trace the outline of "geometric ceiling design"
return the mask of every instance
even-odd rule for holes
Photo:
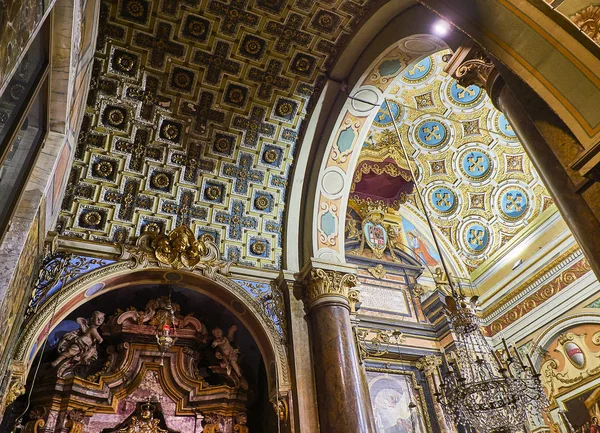
[[[464,88],[443,71],[445,64],[443,57],[450,51],[442,51],[423,59],[407,68],[396,80],[388,97],[394,121],[384,102],[371,126],[361,155],[374,148],[392,148],[397,142],[393,121],[397,125],[403,142],[416,162],[418,178],[416,182],[432,220],[459,254],[468,270],[472,271],[551,205],[552,201],[521,145],[503,114],[494,108],[485,91],[475,86]],[[404,205],[421,214],[416,208],[416,199],[414,195]]]
[[[57,228],[64,235],[96,240],[130,243],[146,231],[167,232],[185,223],[198,235],[215,239],[226,258],[244,265],[278,269],[281,265],[281,241],[286,188],[296,142],[302,131],[302,123],[318,96],[325,74],[356,24],[368,9],[372,0],[331,0],[320,2],[308,0],[103,0],[92,81],[75,157]]]

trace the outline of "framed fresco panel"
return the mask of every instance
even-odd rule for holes
[[[418,383],[414,371],[399,364],[392,366],[386,364],[385,369],[371,365],[366,365],[366,375],[376,426],[376,433],[427,433],[432,431],[429,415],[426,408],[423,390]]]

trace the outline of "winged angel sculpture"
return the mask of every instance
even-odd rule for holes
[[[80,327],[76,330],[66,333],[62,338],[58,345],[59,357],[51,363],[53,367],[60,366],[58,373],[60,377],[66,371],[78,365],[88,365],[97,359],[98,355],[97,350],[97,345],[103,341],[98,329],[104,322],[105,314],[96,310],[89,320],[81,317],[76,319]]]

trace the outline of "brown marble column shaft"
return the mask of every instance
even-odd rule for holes
[[[501,65],[497,67],[481,48],[470,42],[458,49],[449,61],[445,70],[456,78],[462,86],[466,86],[474,84],[485,89],[496,107],[503,112],[525,150],[562,216],[584,253],[597,277],[600,278],[600,236],[589,236],[600,232],[600,223],[589,204],[582,195],[578,193],[572,177],[554,151],[571,143],[577,144],[573,135],[558,117],[537,94],[520,81]],[[509,86],[499,70],[505,75],[510,75],[509,80],[512,86],[518,86],[518,96]]]
[[[311,269],[305,279],[307,304],[316,383],[320,431],[330,433],[369,433],[375,431],[375,427],[365,377],[359,362],[357,350],[350,322],[350,303],[356,299],[356,293],[353,289],[357,283],[356,276],[335,271],[327,271],[320,269]]]

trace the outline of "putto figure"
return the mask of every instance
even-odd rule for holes
[[[103,340],[99,333],[98,329],[104,322],[105,314],[96,310],[92,315],[89,321],[84,318],[77,318],[80,329],[69,332],[63,336],[58,346],[59,357],[52,363],[53,368],[60,365],[58,374],[60,375],[67,370],[78,365],[88,365],[97,359],[98,355],[97,350],[97,344],[102,343]]]
[[[235,349],[231,344],[231,343],[238,328],[235,324],[229,328],[227,337],[224,336],[221,328],[214,328],[212,332],[214,339],[211,347],[217,348],[216,357],[221,360],[220,364],[222,368],[226,369],[227,375],[231,375],[231,370],[233,370],[240,379],[243,377],[238,361],[239,357],[239,349]]]

